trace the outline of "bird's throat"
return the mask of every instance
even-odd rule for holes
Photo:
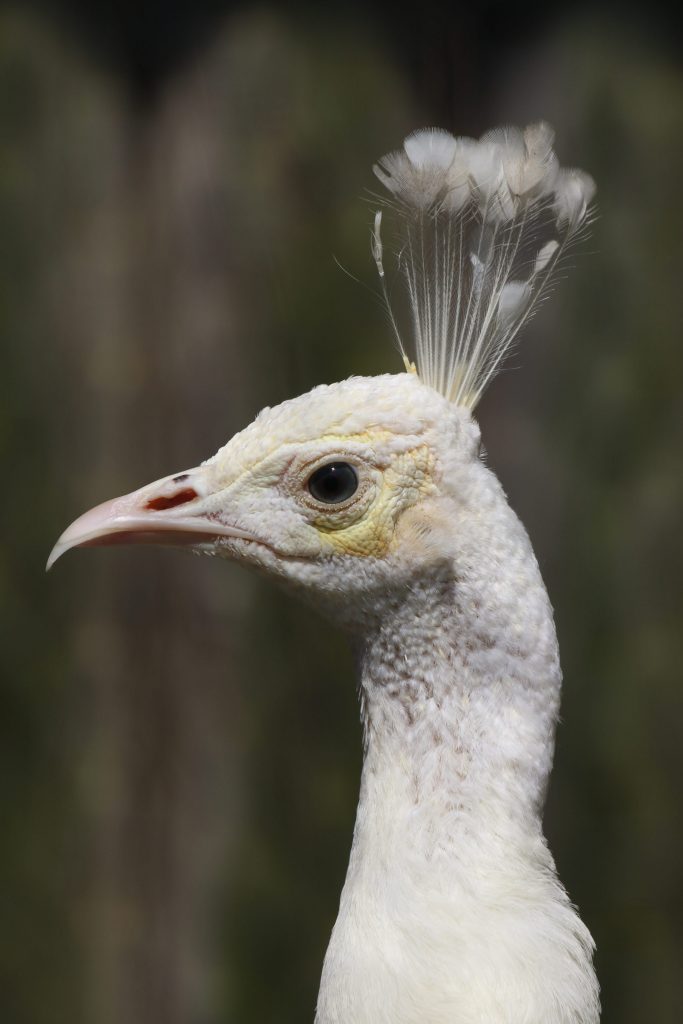
[[[359,813],[354,845],[362,847],[370,829],[372,847],[382,846],[385,865],[402,858],[401,850],[408,841],[413,855],[419,851],[421,866],[461,859],[475,840],[479,852],[501,853],[501,839],[514,844],[540,832],[540,816],[551,760],[560,681],[551,611],[537,573],[530,571],[528,603],[540,605],[544,613],[530,616],[527,635],[521,635],[496,598],[497,588],[480,581],[474,598],[472,579],[464,589],[453,566],[441,565],[415,581],[363,641],[360,663],[366,745]]]

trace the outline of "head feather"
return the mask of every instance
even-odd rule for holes
[[[510,127],[494,129],[478,140],[457,138],[438,128],[421,129],[407,137],[402,148],[381,158],[373,170],[390,194],[389,206],[398,220],[398,263],[406,283],[412,318],[415,362],[420,379],[457,404],[473,409],[503,361],[524,322],[531,316],[572,243],[582,236],[590,221],[594,182],[582,171],[561,169],[553,148],[554,133],[548,124],[539,123],[522,130]],[[372,234],[372,250],[383,287],[391,320],[406,364],[411,364],[386,292],[381,230],[382,212],[377,213]]]

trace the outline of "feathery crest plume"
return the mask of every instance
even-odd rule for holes
[[[524,322],[532,315],[572,243],[582,238],[591,221],[590,203],[596,188],[591,177],[578,169],[561,169],[553,149],[554,132],[548,124],[538,123],[521,130],[509,126],[487,132],[480,140],[457,138],[438,128],[421,129],[406,137],[402,149],[383,156],[372,169],[394,198],[384,203],[398,214],[398,262],[406,282],[412,315],[416,368],[421,379],[457,404],[473,409],[504,358]],[[382,212],[377,212],[372,233],[372,251],[383,287],[389,314],[406,366],[412,366],[389,303],[386,289],[381,234]]]

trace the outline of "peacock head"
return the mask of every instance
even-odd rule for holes
[[[443,543],[433,543],[443,517],[442,503],[454,474],[446,469],[478,460],[479,429],[467,411],[454,405],[410,373],[347,380],[318,387],[307,394],[262,411],[255,420],[202,465],[161,479],[88,511],[64,531],[50,556],[48,568],[69,548],[124,543],[151,543],[189,546],[196,551],[244,562],[290,583],[339,615],[340,605],[347,604],[350,618],[368,613],[380,595],[390,596],[396,586],[404,586],[424,564],[443,556]]]
[[[388,300],[381,233],[382,210],[375,216],[371,245],[390,319],[409,372],[326,385],[263,413],[202,466],[161,480],[93,509],[67,529],[53,550],[48,566],[70,547],[123,542],[177,543],[247,562],[296,585],[321,603],[332,602],[337,617],[361,619],[412,581],[421,568],[452,556],[459,528],[485,498],[480,486],[479,431],[470,414],[575,243],[583,237],[591,218],[592,179],[578,170],[561,170],[553,149],[553,131],[543,122],[525,129],[501,128],[478,139],[458,139],[435,128],[409,135],[401,150],[383,157],[374,170],[391,195],[383,205],[395,219],[399,270],[405,279],[414,335],[414,364],[407,354]]]

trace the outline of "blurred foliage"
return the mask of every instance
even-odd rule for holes
[[[17,9],[0,13],[1,384],[0,443],[8,501],[0,574],[3,674],[0,748],[3,838],[0,854],[0,1016],[8,1024],[134,1024],[312,1020],[323,950],[334,918],[351,838],[360,764],[360,736],[351,658],[333,628],[239,568],[162,551],[77,552],[46,580],[42,565],[58,532],[81,508],[206,457],[261,408],[327,379],[400,368],[377,300],[368,249],[370,164],[419,122],[438,119],[419,104],[411,75],[355,8],[312,19],[249,6],[218,25],[204,47],[141,108],[115,74],[58,24]],[[468,128],[545,117],[557,126],[561,158],[591,170],[599,184],[600,213],[590,250],[529,331],[521,353],[488,395],[480,414],[490,459],[532,536],[557,613],[565,675],[564,716],[546,823],[562,877],[596,938],[606,1024],[680,1021],[683,826],[678,789],[683,761],[681,476],[683,354],[678,323],[678,243],[683,227],[683,77],[658,44],[615,18],[567,15],[502,64],[479,108],[461,112]]]

